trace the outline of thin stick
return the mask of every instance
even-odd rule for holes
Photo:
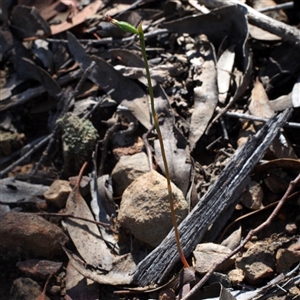
[[[247,114],[240,113],[227,111],[227,112],[224,113],[225,116],[236,118],[240,118],[253,121],[257,121],[264,122],[264,123],[269,121],[269,119],[259,117]],[[284,127],[296,128],[299,129],[300,127],[300,123],[290,122],[285,122]],[[220,110],[216,112],[220,112],[222,110]]]
[[[244,220],[249,217],[257,214],[267,210],[277,205],[278,205],[279,201],[276,201],[258,210],[252,211],[237,218],[228,225],[223,231],[221,235],[218,239],[219,243],[221,243],[225,235],[230,228],[238,222]],[[287,200],[291,200],[292,199],[300,194],[300,191],[292,194],[287,198]]]
[[[63,218],[71,218],[81,220],[88,222],[105,227],[109,229],[115,233],[119,233],[114,230],[113,230],[109,224],[102,222],[88,219],[81,217],[75,216],[70,214],[56,213],[37,213],[37,215],[42,216],[56,217]]]
[[[264,13],[268,12],[273,11],[284,9],[289,9],[293,8],[294,4],[293,5],[293,1],[290,1],[290,2],[279,4],[272,6],[265,7],[258,10],[259,12]]]
[[[154,125],[152,125],[150,129],[144,134],[142,136],[143,141],[145,146],[148,158],[149,166],[150,171],[153,170],[152,155],[152,154],[149,142],[148,141],[148,137],[151,132],[154,128]]]
[[[8,173],[15,167],[20,164],[41,147],[46,143],[52,138],[53,134],[51,134],[49,135],[43,139],[37,144],[33,146],[31,150],[30,150],[23,156],[16,161],[5,169],[0,172],[0,178],[3,178]]]
[[[220,261],[214,264],[213,266],[206,274],[193,288],[186,296],[182,298],[182,300],[186,300],[191,298],[205,283],[209,278],[218,266],[240,251],[251,238],[252,236],[256,235],[256,234],[267,226],[269,226],[280,210],[288,198],[291,193],[294,189],[300,182],[300,173],[294,180],[290,182],[289,186],[284,195],[278,203],[276,207],[266,221],[254,229],[250,231],[246,237],[241,244],[228,255]]]

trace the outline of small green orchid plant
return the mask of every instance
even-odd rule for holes
[[[107,15],[105,19],[119,28],[123,31],[129,33],[137,34],[139,36],[143,59],[145,64],[146,74],[147,79],[150,98],[151,106],[151,110],[155,127],[159,141],[164,165],[167,182],[168,193],[171,213],[172,221],[174,229],[176,242],[179,255],[182,262],[185,267],[190,267],[185,257],[181,246],[180,237],[177,224],[175,213],[174,203],[171,184],[170,175],[167,161],[165,151],[164,144],[160,128],[157,114],[155,110],[154,100],[154,96],[150,73],[146,52],[145,42],[143,29],[142,27],[142,23],[139,24],[137,28],[130,24],[126,22],[116,20]]]

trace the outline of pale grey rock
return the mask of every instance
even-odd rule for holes
[[[217,263],[231,253],[230,249],[224,246],[218,244],[210,243],[205,243],[201,244],[198,244],[195,249],[193,253],[195,260],[195,270],[201,274],[206,274],[212,267],[216,263]],[[235,256],[227,260],[223,263],[217,267],[216,271],[223,272],[228,271],[229,268],[234,265],[235,260]]]
[[[149,172],[149,165],[147,156],[144,152],[140,152],[130,156],[122,156],[114,168],[112,172],[112,176],[114,189],[114,196],[121,196],[126,188],[137,178],[146,173]]]
[[[153,247],[157,247],[173,227],[171,218],[166,179],[156,171],[152,170],[133,181],[124,192],[121,202],[118,218],[119,223],[124,227],[129,229],[134,236],[141,241]],[[176,217],[178,222],[182,221],[188,213],[188,205],[181,191],[172,182],[172,189],[174,200]]]

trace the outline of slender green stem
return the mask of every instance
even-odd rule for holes
[[[190,267],[185,257],[181,246],[179,233],[176,219],[172,189],[169,170],[165,152],[164,144],[160,128],[157,114],[155,110],[153,89],[151,79],[148,62],[146,53],[146,49],[145,44],[144,35],[141,22],[137,28],[126,22],[121,22],[115,19],[113,19],[107,15],[106,18],[107,20],[121,29],[126,32],[134,33],[139,35],[141,48],[145,66],[149,92],[151,103],[151,109],[155,127],[156,129],[160,145],[165,171],[167,182],[167,186],[170,206],[172,221],[174,229],[176,242],[179,255],[182,262],[185,267]]]
[[[181,245],[180,239],[175,212],[173,196],[172,190],[169,170],[165,152],[164,144],[160,128],[157,114],[155,110],[154,100],[154,96],[150,73],[149,68],[146,52],[145,42],[144,35],[141,24],[140,24],[138,28],[141,48],[144,61],[145,65],[147,79],[151,105],[151,109],[153,117],[154,123],[157,133],[160,145],[162,157],[164,165],[167,182],[168,193],[171,213],[172,221],[174,229],[176,242],[178,251],[182,262],[185,267],[190,267],[184,255]]]

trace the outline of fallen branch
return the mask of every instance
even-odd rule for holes
[[[205,195],[200,200],[193,210],[179,226],[179,231],[185,255],[189,256],[196,246],[202,239],[207,232],[209,227],[213,224],[211,231],[210,236],[215,236],[220,232],[230,216],[227,212],[239,201],[239,197],[242,191],[247,184],[249,174],[262,157],[269,146],[291,114],[291,110],[287,110],[282,113],[274,117],[267,122],[258,133],[251,138],[240,148],[235,153],[226,167]],[[154,250],[142,261],[138,265],[134,273],[134,282],[141,286],[149,285],[151,283],[156,283],[161,284],[172,269],[179,260],[173,231],[171,231],[158,247]]]

